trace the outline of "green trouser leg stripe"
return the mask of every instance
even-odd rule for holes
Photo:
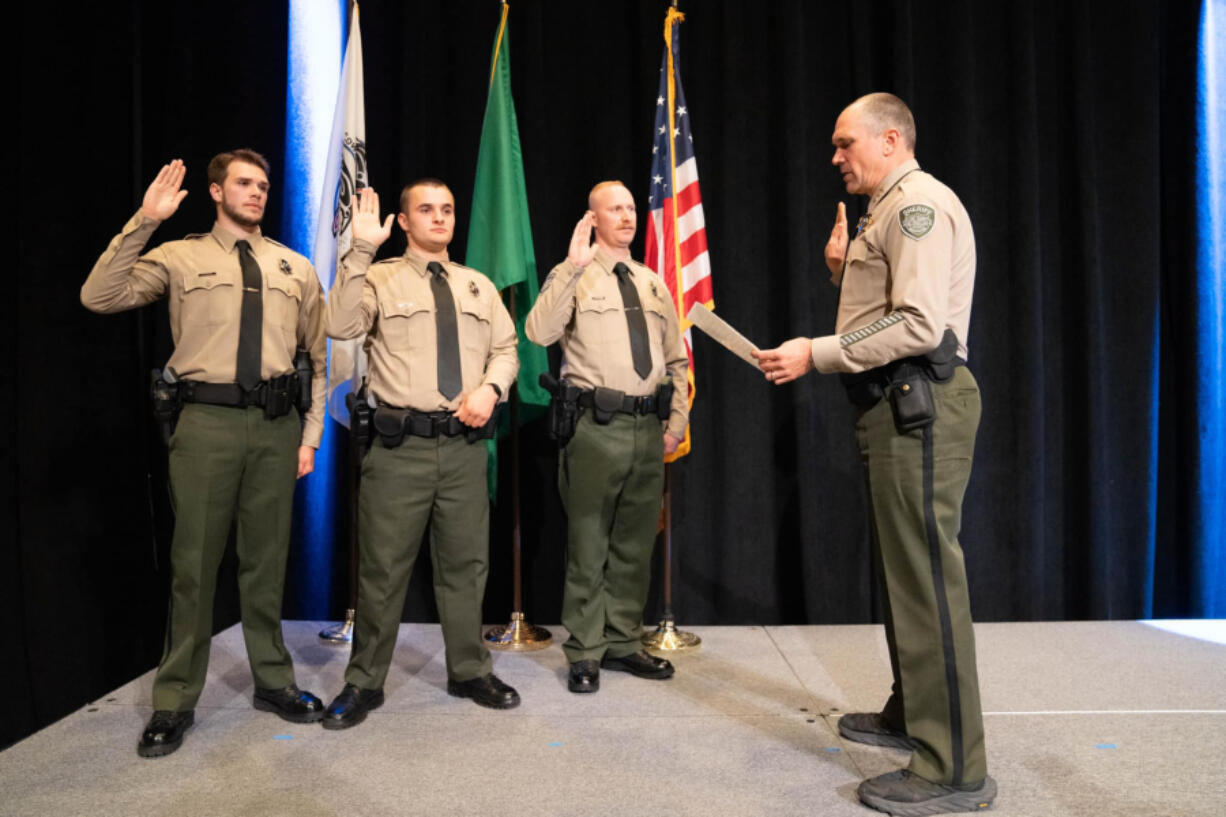
[[[950,709],[951,747],[953,768],[952,775],[952,785],[961,785],[963,773],[963,743],[960,693],[952,625],[945,586],[939,539],[934,510],[934,475],[932,425],[923,428],[923,507],[926,535],[928,540],[934,589],[937,604]]]

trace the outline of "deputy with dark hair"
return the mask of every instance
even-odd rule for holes
[[[873,536],[885,589],[885,626],[894,680],[893,692],[880,713],[847,713],[839,720],[840,733],[849,740],[912,750],[909,768],[867,779],[858,788],[863,803],[898,816],[987,809],[996,794],[996,783],[988,776],[967,581],[958,535],[980,413],[979,389],[965,363],[976,259],[973,233],[967,212],[951,189],[920,169],[914,157],[915,127],[911,112],[897,96],[877,93],[860,98],[842,112],[835,125],[833,158],[849,193],[870,196],[867,210],[849,244],[845,208],[842,202],[825,252],[833,283],[841,288],[835,335],[796,339],[757,355],[766,378],[775,383],[787,383],[812,370],[841,373],[857,412],[856,435],[865,470]]]
[[[140,756],[153,757],[175,752],[194,719],[194,708],[204,684],[211,640],[216,576],[233,520],[237,518],[238,578],[242,627],[255,686],[254,705],[294,722],[317,721],[324,712],[319,699],[296,688],[291,657],[283,644],[280,619],[295,479],[310,473],[321,437],[326,354],[321,312],[321,288],[309,260],[260,233],[269,188],[267,160],[250,149],[216,155],[208,167],[209,193],[217,207],[213,231],[169,242],[141,255],[157,226],[176,212],[184,196],[185,164],[178,159],[163,167],[145,194],[141,207],[100,257],[81,290],[81,302],[94,312],[110,313],[138,307],[166,295],[175,349],[164,370],[184,402],[169,448],[169,474],[176,519],[170,555],[172,579],[165,648],[153,684],[153,714],[137,746]],[[295,354],[299,347],[310,352],[311,406],[299,424]]]
[[[568,689],[585,694],[599,689],[599,667],[656,680],[673,676],[672,663],[643,652],[639,640],[650,575],[650,561],[661,504],[664,454],[677,450],[688,422],[687,360],[673,303],[664,282],[651,270],[631,259],[629,247],[637,229],[633,195],[619,182],[601,182],[589,192],[589,209],[574,229],[567,258],[552,270],[524,324],[527,336],[539,345],[562,344],[562,387],[554,396],[554,412],[568,408],[578,419],[559,457],[559,488],[568,518],[568,555],[562,621],[571,636],[562,647],[570,663]]]
[[[397,221],[409,240],[405,255],[372,264],[375,251],[390,235],[392,215],[380,224],[378,197],[372,189],[362,190],[353,217],[353,247],[341,261],[325,314],[328,335],[344,340],[368,334],[370,400],[375,402],[373,425],[377,434],[363,460],[359,515],[359,589],[352,649],[343,689],[329,705],[322,725],[335,730],[356,725],[384,700],[383,687],[393,654],[410,575],[429,522],[435,596],[443,631],[449,693],[493,709],[518,706],[519,694],[493,674],[491,658],[481,634],[481,614],[489,556],[486,446],[479,441],[493,436],[495,406],[507,396],[518,370],[515,328],[494,284],[479,272],[450,261],[447,249],[456,226],[452,192],[439,180],[423,179],[404,187]]]

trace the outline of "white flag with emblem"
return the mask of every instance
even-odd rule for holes
[[[334,119],[314,254],[317,273],[325,292],[329,291],[339,261],[352,246],[352,211],[357,190],[368,186],[365,133],[363,66],[358,6],[353,7]],[[339,423],[348,426],[350,417],[344,398],[359,387],[366,374],[366,358],[363,348],[365,337],[349,340],[330,340],[327,392],[327,412]]]

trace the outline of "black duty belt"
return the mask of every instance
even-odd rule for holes
[[[464,424],[452,412],[422,412],[411,409],[404,409],[381,403],[374,411],[372,426],[387,448],[394,448],[400,445],[406,435],[427,438],[466,436],[469,442],[494,438],[499,413],[496,409],[484,426],[474,427]]]
[[[620,405],[611,408],[606,405],[600,405],[599,408],[635,415],[649,415],[658,413],[659,401],[658,394],[653,394],[642,396],[622,395]],[[577,401],[578,405],[584,408],[596,408],[595,390],[580,391]]]
[[[859,408],[870,408],[882,399],[885,389],[892,384],[901,382],[918,374],[933,382],[947,382],[950,377],[938,378],[925,357],[914,357],[901,359],[870,370],[854,374],[841,374],[841,380],[847,392],[849,400]],[[966,361],[959,357],[955,357],[944,366],[951,376],[954,369],[966,365]]]
[[[186,380],[180,381],[182,401],[232,407],[247,407],[252,406],[267,407],[270,395],[278,397],[285,393],[296,394],[298,374],[288,374],[260,382],[250,390],[246,390],[236,383],[228,383],[220,384]]]

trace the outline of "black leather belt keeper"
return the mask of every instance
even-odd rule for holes
[[[256,406],[264,408],[266,417],[273,419],[285,415],[295,405],[298,392],[298,374],[288,374],[260,382],[250,390],[246,390],[236,383],[219,384],[185,380],[180,382],[180,391],[183,402],[241,408]]]

